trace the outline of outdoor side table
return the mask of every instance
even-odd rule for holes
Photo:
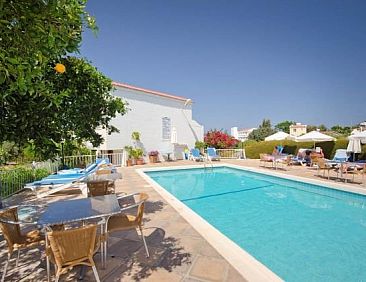
[[[117,198],[115,194],[110,194],[108,195],[72,200],[60,201],[54,202],[49,204],[38,220],[38,224],[45,228],[48,226],[59,224],[66,224],[81,221],[100,218],[102,219],[101,226],[101,237],[105,236],[107,219],[111,216],[120,213],[120,207]],[[102,266],[104,269],[106,262],[107,243],[105,239],[101,243],[101,254]],[[49,260],[47,256],[47,269],[49,272]],[[48,243],[47,236],[46,237],[46,248]]]

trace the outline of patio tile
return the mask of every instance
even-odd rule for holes
[[[203,241],[199,253],[200,255],[205,256],[211,257],[222,258],[222,257],[207,241]]]
[[[248,281],[244,278],[242,276],[238,271],[231,266],[229,266],[228,273],[227,272],[227,277],[226,281],[231,282],[231,281],[240,282],[244,282]]]
[[[228,264],[225,260],[221,259],[213,258],[202,256],[198,256],[198,257],[194,263],[189,274],[191,277],[200,279],[204,279],[212,281],[224,281],[227,273]]]

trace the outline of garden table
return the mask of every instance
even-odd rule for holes
[[[103,239],[101,243],[101,255],[102,267],[105,268],[106,263],[107,243],[104,239],[106,232],[106,224],[109,217],[116,214],[120,213],[120,207],[117,198],[115,194],[111,194],[107,195],[71,200],[53,202],[48,205],[46,209],[39,218],[38,223],[44,231],[45,229],[50,226],[58,224],[66,224],[93,219],[102,219],[101,223],[101,236]],[[47,256],[47,271],[49,271],[49,260]],[[48,243],[47,236],[46,237],[46,248]]]

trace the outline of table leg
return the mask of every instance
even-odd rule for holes
[[[104,227],[102,222],[101,224],[101,240],[100,244],[101,242],[100,248],[101,246],[101,258],[102,270],[104,267],[104,246],[103,248],[104,240]]]
[[[48,243],[47,232],[46,233],[45,240],[46,256],[46,263],[47,277],[47,281],[50,282],[50,265],[49,256],[47,254],[48,247]]]

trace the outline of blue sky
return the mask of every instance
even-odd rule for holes
[[[228,1],[202,0],[144,0],[111,0],[105,1],[89,0],[87,11],[95,17],[100,31],[96,37],[89,31],[84,32],[81,55],[87,58],[101,71],[113,80],[189,98],[194,101],[194,118],[206,128],[255,127],[265,118],[270,118],[273,124],[287,119],[307,124],[344,125],[355,124],[366,119],[366,1],[342,1],[282,0],[254,1],[232,0]]]

